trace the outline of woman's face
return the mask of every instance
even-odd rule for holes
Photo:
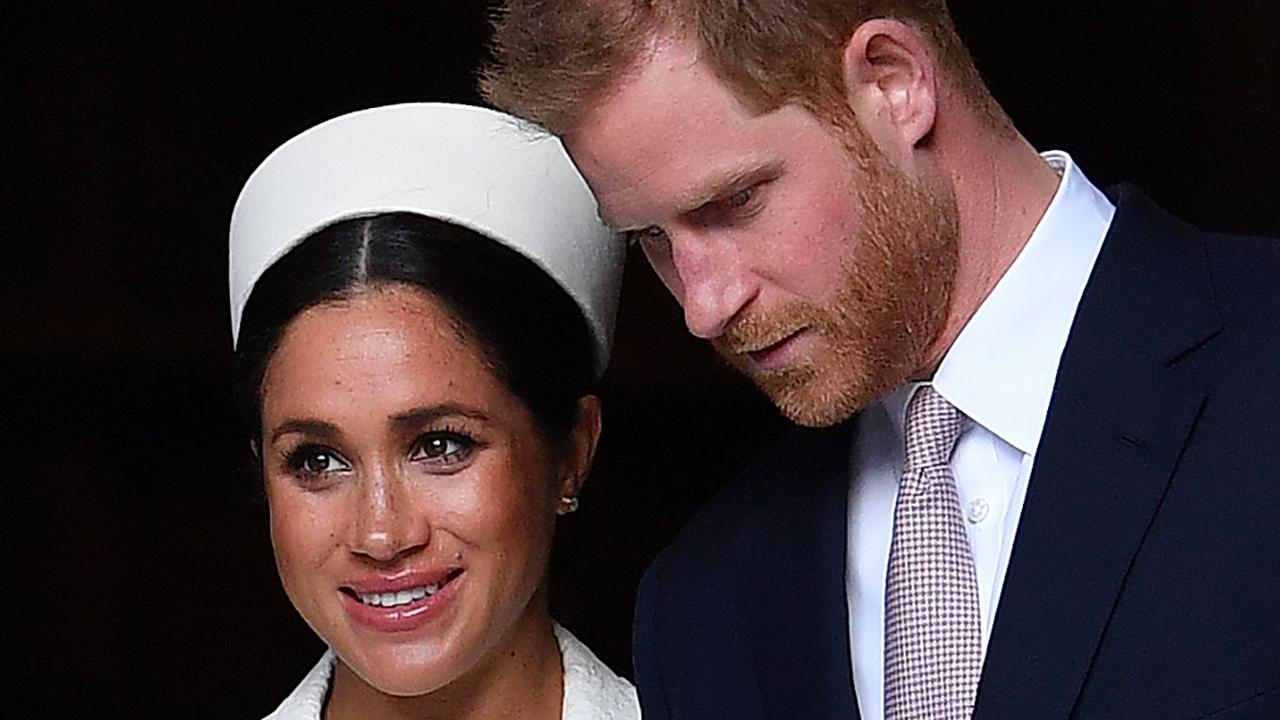
[[[541,590],[560,496],[574,489],[590,458],[571,464],[550,451],[526,408],[489,369],[479,349],[436,300],[417,290],[397,286],[366,291],[350,300],[313,307],[292,320],[268,364],[263,385],[261,450],[276,560],[286,593],[304,618],[355,673],[380,691],[396,695],[419,695],[436,690],[480,666],[529,623],[546,620]]]

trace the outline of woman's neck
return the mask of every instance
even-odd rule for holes
[[[324,713],[325,720],[462,720],[483,719],[559,720],[563,699],[563,672],[560,652],[551,621],[544,606],[516,625],[506,642],[499,644],[476,666],[451,683],[429,694],[413,697],[399,697],[385,694],[368,684],[338,660],[335,667],[332,687]]]

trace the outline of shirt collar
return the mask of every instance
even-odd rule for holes
[[[931,383],[938,392],[967,416],[1025,454],[1034,455],[1044,425],[1060,360],[1079,302],[1115,212],[1114,206],[1084,175],[1066,152],[1050,151],[1041,154],[1062,178],[1047,210],[1021,252],[960,333],[944,357]],[[900,386],[883,401],[901,437],[904,428],[906,405],[919,381]]]
[[[323,656],[296,688],[266,720],[318,720],[322,717],[324,707],[329,691],[335,663],[335,655],[332,649],[327,649]]]

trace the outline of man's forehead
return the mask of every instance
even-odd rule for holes
[[[696,49],[667,42],[613,90],[585,112],[573,129],[562,136],[567,149],[600,201],[602,219],[613,228],[627,228],[648,218],[629,217],[638,198],[661,197],[666,208],[695,206],[739,175],[750,172],[764,160],[735,142],[755,117],[708,67],[698,61]]]
[[[697,41],[669,35],[659,35],[649,38],[647,45],[609,87],[585,106],[561,136],[570,137],[595,130],[615,122],[618,115],[632,114],[643,117],[665,109],[689,110],[688,101],[693,98],[719,100],[720,109],[744,115],[751,114],[702,57],[702,51]]]

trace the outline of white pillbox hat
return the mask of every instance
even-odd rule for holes
[[[594,339],[596,373],[602,373],[608,361],[625,251],[624,243],[600,221],[596,202],[559,140],[505,113],[478,107],[444,103],[411,103],[369,109],[340,116],[303,132],[274,151],[252,174],[237,200],[231,219],[229,265],[232,336],[237,341],[243,308],[262,273],[302,240],[336,221],[387,212],[412,212],[462,225],[520,252],[548,273],[580,306]]]

